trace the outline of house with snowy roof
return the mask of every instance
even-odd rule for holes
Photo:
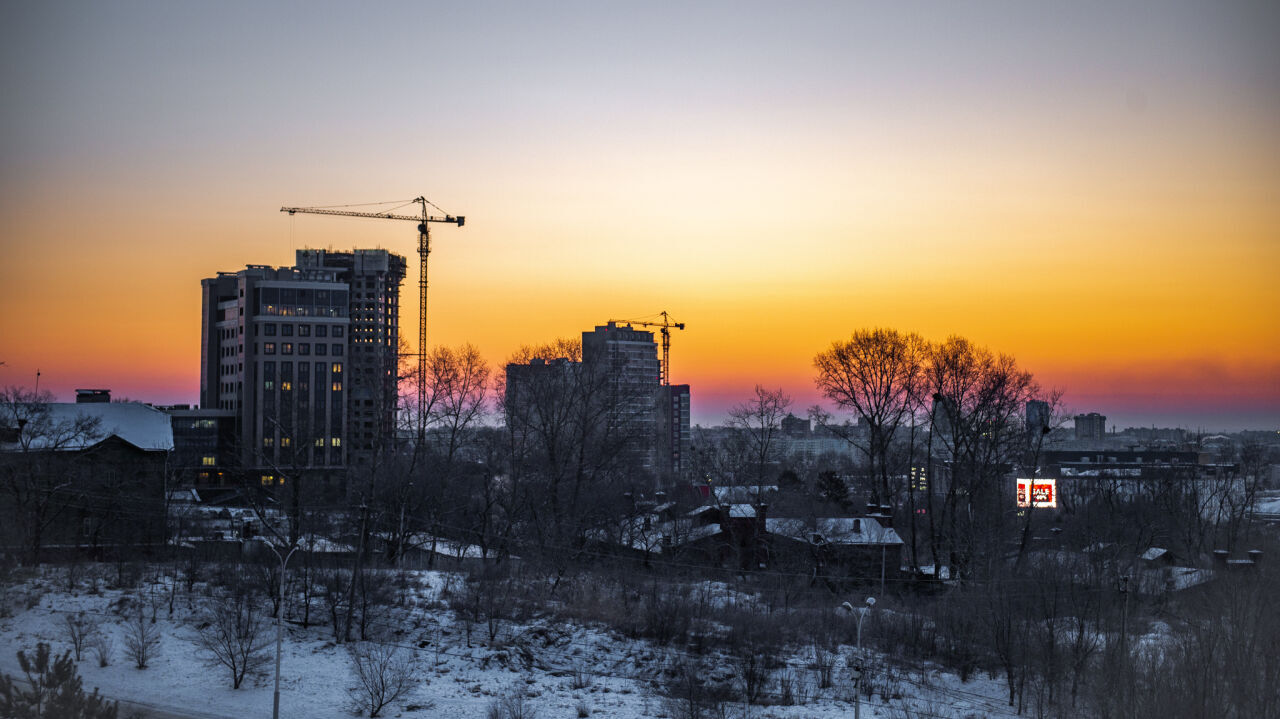
[[[0,505],[0,541],[6,550],[31,563],[55,555],[85,554],[100,559],[110,559],[157,547],[164,542],[164,497],[168,459],[174,443],[168,415],[141,403],[9,401],[0,408],[0,474],[8,495]]]
[[[765,523],[771,554],[775,561],[809,568],[815,578],[878,581],[882,577],[888,580],[900,578],[905,543],[886,517],[858,517],[792,518],[769,518]]]

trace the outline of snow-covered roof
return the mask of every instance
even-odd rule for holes
[[[757,511],[755,506],[751,504],[740,503],[728,505],[728,516],[731,518],[753,518],[757,516]]]
[[[31,449],[80,450],[97,444],[108,437],[115,436],[141,449],[151,451],[166,451],[174,449],[171,420],[167,414],[147,405],[135,402],[114,403],[50,403],[46,405],[48,415],[37,420],[48,428],[34,428]],[[83,418],[98,419],[96,430],[88,434],[73,434],[69,429]]]
[[[1158,559],[1165,555],[1168,550],[1156,547],[1152,547],[1142,554],[1141,558],[1148,561],[1153,561]]]
[[[869,517],[849,518],[818,518],[810,522],[799,519],[777,518],[766,520],[766,528],[768,532],[809,542],[816,534],[822,541],[833,544],[850,545],[893,545],[904,544],[895,529],[882,526],[877,520]]]
[[[716,486],[712,488],[717,501],[723,503],[728,502],[741,503],[756,499],[763,494],[777,492],[779,488],[775,485],[735,485],[731,486]]]

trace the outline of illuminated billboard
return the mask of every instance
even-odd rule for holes
[[[1029,507],[1038,508],[1057,508],[1056,493],[1056,479],[1032,479],[1018,478],[1017,483],[1017,506],[1021,508]]]

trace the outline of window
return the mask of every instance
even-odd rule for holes
[[[269,337],[276,336],[277,332],[275,324],[269,324],[271,323],[263,325],[263,335]]]
[[[281,447],[291,447],[291,437],[282,437],[280,443]]]
[[[276,354],[276,344],[272,342],[264,343],[264,354],[271,355]]]
[[[334,356],[343,356],[343,344],[333,344],[331,354]]]
[[[292,391],[292,382],[288,381],[281,381],[281,391]]]
[[[274,380],[264,380],[263,389],[266,391],[272,391],[274,388]]]
[[[272,447],[274,444],[274,437],[263,437],[263,447]]]
[[[274,484],[274,479],[275,479],[273,475],[261,475],[260,479],[260,483],[265,486],[268,486]]]
[[[334,362],[331,367],[331,372],[336,374],[342,372],[343,366],[341,362]]]
[[[282,354],[289,355],[293,355],[293,343],[282,343],[281,348]]]
[[[310,325],[304,325],[306,324],[298,326],[298,337],[307,337],[311,336],[311,329]]]
[[[289,337],[293,336],[294,332],[294,326],[286,324],[281,326],[281,335],[284,336]]]
[[[331,446],[337,447],[341,446],[341,438],[335,437],[331,439]]]
[[[316,438],[314,441],[314,447],[323,447],[326,441],[322,438]]]
[[[298,343],[298,354],[303,356],[310,355],[310,343]]]
[[[336,326],[332,328],[332,337],[336,338],[340,338],[344,336],[344,328],[341,326]]]
[[[332,384],[332,392],[340,392],[342,389],[342,381],[334,381]]]
[[[318,325],[315,329],[315,336],[323,338],[327,336],[327,327],[323,325]]]
[[[216,458],[213,456],[202,456],[202,466],[216,466]]]
[[[315,354],[319,356],[323,356],[327,354],[327,344],[315,344]]]

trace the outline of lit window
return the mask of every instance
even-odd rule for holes
[[[263,437],[263,447],[272,447],[274,443],[274,437]]]
[[[264,343],[264,354],[272,355],[276,353],[276,347],[275,343]]]
[[[331,446],[337,447],[341,446],[341,438],[335,437],[331,439]]]
[[[323,438],[316,438],[314,441],[314,447],[323,447],[325,443]]]
[[[282,437],[280,443],[282,447],[291,447],[291,437]]]
[[[332,383],[332,391],[338,392],[342,390],[342,381],[336,381]]]
[[[342,363],[333,363],[331,367],[331,372],[336,374],[342,372],[342,367],[343,367]]]
[[[290,391],[292,388],[292,382],[288,381],[281,381],[281,391]]]
[[[281,350],[282,354],[289,355],[293,354],[293,343],[282,343]]]
[[[202,466],[216,466],[216,458],[213,456],[203,456],[202,459]]]
[[[273,390],[274,386],[274,382],[271,380],[264,380],[264,390],[268,391]]]
[[[260,480],[261,485],[270,485],[274,484],[274,475],[261,475]]]

